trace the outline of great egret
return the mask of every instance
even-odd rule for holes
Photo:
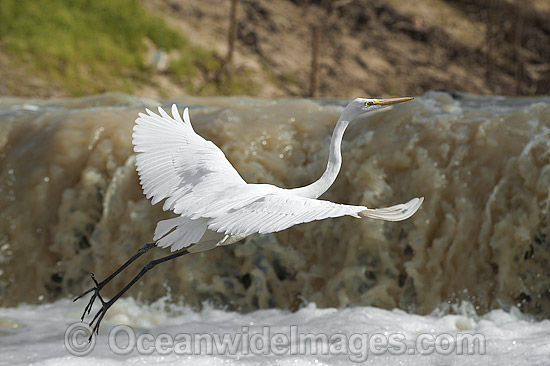
[[[144,194],[155,204],[164,199],[163,210],[173,211],[178,217],[161,221],[157,224],[153,239],[156,243],[148,243],[110,276],[99,284],[92,275],[95,286],[79,296],[75,300],[90,292],[95,291],[84,311],[81,320],[89,313],[96,298],[100,299],[102,306],[91,322],[92,334],[98,332],[100,323],[109,307],[149,270],[158,264],[189,253],[208,250],[218,246],[234,243],[254,233],[278,232],[297,224],[333,217],[348,215],[359,218],[364,217],[393,221],[404,220],[413,215],[421,205],[423,198],[415,198],[406,203],[379,209],[370,209],[364,206],[345,205],[317,199],[333,184],[342,165],[341,144],[344,132],[350,122],[361,114],[394,104],[409,101],[411,97],[376,99],[356,98],[345,107],[336,125],[331,140],[327,167],[320,179],[309,185],[300,188],[284,189],[268,184],[249,184],[245,182],[217,146],[196,133],[191,125],[188,108],[180,115],[176,106],[172,105],[172,118],[160,106],[158,115],[146,109],[147,114],[139,113],[134,129],[133,140],[137,169]],[[149,262],[121,291],[108,301],[104,301],[99,292],[108,282],[142,254],[157,246],[179,252]]]

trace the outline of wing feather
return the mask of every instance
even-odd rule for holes
[[[244,234],[277,232],[297,224],[347,215],[355,217],[367,217],[392,221],[400,221],[412,216],[421,205],[423,198],[416,198],[406,203],[380,209],[372,209],[362,206],[344,205],[322,200],[306,198],[292,195],[280,189],[274,192],[263,196],[252,202],[213,217],[208,222],[208,229],[234,235]]]
[[[189,112],[186,107],[182,119],[175,104],[171,109],[173,117],[159,107],[159,115],[146,108],[146,113],[139,113],[133,133],[134,152],[137,152],[136,163],[141,185],[147,198],[151,198],[154,205],[167,197],[169,202],[164,203],[163,210],[174,210],[179,201],[189,201],[195,197],[201,197],[215,195],[229,186],[240,185],[247,185],[244,181],[226,158],[222,151],[213,143],[204,139],[193,130],[189,117]],[[180,205],[176,213],[185,214],[187,206]],[[191,194],[193,197],[185,197]]]

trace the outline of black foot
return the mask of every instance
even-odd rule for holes
[[[83,321],[86,315],[90,313],[94,302],[97,298],[101,301],[102,305],[101,309],[96,314],[89,325],[92,329],[92,333],[89,338],[90,342],[95,332],[97,335],[98,333],[101,321],[109,308],[127,291],[149,270],[159,264],[184,255],[189,253],[186,249],[161,258],[153,260],[145,265],[142,269],[127,285],[112,298],[108,301],[104,301],[99,292],[107,283],[137,258],[150,249],[157,246],[153,243],[145,245],[130,259],[110,276],[100,283],[97,282],[93,273],[91,273],[91,277],[96,286],[88,290],[73,300],[74,301],[93,291],[94,292],[82,315],[81,320]]]
[[[130,264],[142,255],[151,249],[157,246],[155,243],[147,243],[137,251],[135,255],[128,260],[112,274],[100,283],[97,282],[93,273],[91,273],[91,277],[96,286],[88,290],[73,300],[75,301],[93,291],[94,293],[85,309],[80,321],[83,321],[86,314],[90,313],[92,306],[96,298],[100,299],[102,303],[105,303],[101,297],[99,292],[102,288],[122,271]]]
[[[92,331],[88,340],[91,342],[93,335],[99,333],[99,330],[100,324],[103,318],[107,311],[118,298],[111,299],[110,301],[106,302],[101,298],[98,293],[98,297],[102,303],[102,307],[96,314],[92,320],[89,324],[89,325],[92,329]]]
[[[105,285],[107,281],[104,281],[100,283],[99,284],[95,278],[95,277],[94,273],[91,273],[91,277],[95,285],[94,287],[86,291],[74,299],[73,302],[81,298],[94,290],[94,294],[93,294],[84,310],[84,311],[81,317],[81,321],[84,321],[85,316],[90,313],[93,305],[97,297],[104,305],[106,303],[101,296],[99,292]]]

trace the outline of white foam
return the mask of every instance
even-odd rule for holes
[[[89,355],[82,357],[71,356],[64,345],[64,333],[71,324],[78,321],[83,303],[74,303],[67,299],[44,305],[23,305],[16,308],[0,308],[1,324],[19,324],[0,329],[0,364],[25,364],[62,365],[119,365],[153,364],[172,365],[297,365],[335,365],[351,363],[349,354],[312,354],[311,350],[297,354],[285,354],[277,356],[271,352],[255,355],[240,348],[233,354],[217,354],[216,348],[212,354],[190,354],[178,355],[172,352],[162,355],[155,351],[150,355],[139,354],[135,349],[128,355],[121,356],[113,353],[108,344],[109,332],[118,324],[128,324],[136,334],[149,333],[154,337],[164,333],[173,338],[178,334],[248,334],[261,333],[265,326],[269,327],[270,337],[277,332],[291,338],[292,326],[301,334],[325,334],[331,337],[339,333],[351,340],[354,334],[366,334],[370,336],[376,333],[387,336],[398,332],[405,337],[407,348],[414,347],[415,337],[421,334],[456,336],[463,333],[482,334],[486,342],[486,354],[458,355],[454,352],[449,355],[434,354],[428,355],[393,355],[387,352],[381,355],[375,355],[365,348],[368,363],[383,365],[404,364],[408,365],[441,364],[466,365],[475,364],[526,365],[547,364],[550,354],[550,320],[534,321],[514,309],[510,311],[494,310],[483,316],[478,317],[474,314],[445,314],[421,316],[398,310],[390,311],[373,307],[319,308],[314,304],[310,304],[295,312],[275,309],[257,311],[245,314],[216,309],[208,305],[198,312],[185,306],[169,304],[164,298],[150,305],[143,305],[130,298],[120,300],[105,319],[93,350]],[[298,351],[301,342],[291,341]]]

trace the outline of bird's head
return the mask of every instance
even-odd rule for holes
[[[352,101],[346,106],[346,110],[349,110],[349,113],[355,117],[359,115],[370,111],[374,111],[391,105],[408,101],[415,99],[412,97],[400,97],[398,98],[383,98],[373,99],[361,98],[357,98]]]

